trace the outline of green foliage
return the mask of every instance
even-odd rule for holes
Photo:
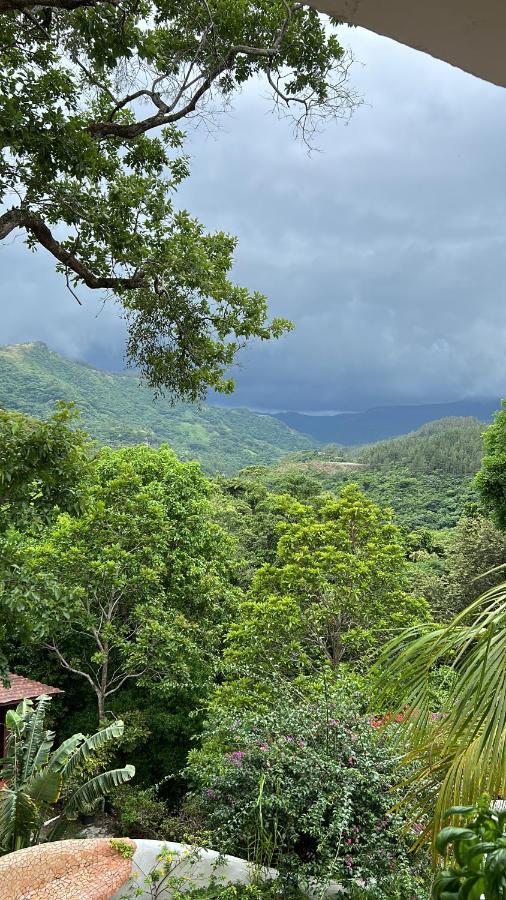
[[[454,860],[437,875],[433,891],[434,900],[457,900],[462,897],[466,900],[478,900],[483,897],[487,900],[502,900],[506,895],[506,813],[493,811],[487,803],[475,806],[455,807],[447,811],[444,818],[456,818],[464,824],[460,826],[446,826],[439,833],[436,839],[436,849],[446,859],[450,850]]]
[[[475,598],[477,594],[499,584],[504,578],[503,566],[506,561],[506,539],[503,533],[497,529],[491,521],[483,516],[477,514],[463,517],[456,526],[444,535],[439,550],[419,550],[416,554],[410,553],[412,561],[412,581],[429,601],[437,621],[447,621],[467,607]]]
[[[275,900],[281,898],[285,900],[304,900],[308,895],[295,888],[290,888],[285,885],[281,886],[276,880],[255,882],[247,884],[237,883],[222,884],[218,878],[215,882],[206,887],[200,887],[172,895],[178,900],[184,900],[184,898],[200,898],[200,900],[234,900],[238,898],[242,900]]]
[[[391,812],[393,798],[389,792],[394,776],[395,762],[386,745],[376,741],[370,719],[359,715],[360,701],[343,681],[333,693],[302,702],[295,693],[281,693],[266,712],[237,712],[221,709],[212,716],[205,734],[202,750],[190,754],[189,776],[196,786],[188,801],[191,810],[200,815],[216,849],[249,859],[258,866],[275,866],[284,886],[306,888],[313,878],[324,884],[336,880],[347,897],[354,889],[358,896],[392,899],[410,896],[416,881],[405,882],[406,893],[397,893],[394,886],[401,871],[407,870],[408,836],[403,836],[401,819]]]
[[[320,489],[339,493],[346,484],[355,483],[376,503],[394,509],[398,524],[411,531],[418,528],[441,529],[454,526],[476,497],[473,485],[473,476],[480,466],[482,452],[480,436],[483,426],[474,419],[452,418],[429,423],[414,433],[399,438],[389,439],[364,448],[346,448],[333,445],[312,451],[300,450],[259,476],[267,487],[276,491],[278,482],[284,478],[303,475],[319,483]]]
[[[131,843],[124,839],[110,839],[110,846],[114,849],[125,859],[131,859],[134,854],[134,848]]]
[[[38,620],[26,615],[26,608],[33,599],[33,586],[28,572],[24,569],[15,569],[16,547],[15,529],[37,532],[55,518],[59,511],[79,512],[84,501],[89,473],[89,446],[85,433],[70,427],[76,417],[75,409],[60,403],[57,411],[44,423],[21,414],[0,409],[0,676],[5,676],[7,670],[6,641],[18,638],[28,639],[38,628]]]
[[[120,834],[127,834],[132,838],[143,838],[163,840],[173,838],[174,824],[172,820],[166,803],[158,798],[153,787],[141,789],[129,784],[121,788],[112,795],[113,808],[117,818],[118,830]]]
[[[264,563],[274,563],[276,556],[280,522],[286,519],[285,510],[286,504],[277,495],[270,493],[264,485],[250,476],[253,470],[263,471],[263,467],[251,467],[244,476],[217,479],[216,485],[217,489],[213,497],[213,503],[216,521],[235,539],[234,574],[241,587],[248,588],[257,569]]]
[[[40,342],[0,348],[0,404],[40,418],[45,418],[51,414],[56,400],[70,400],[77,404],[83,425],[98,442],[116,447],[144,443],[154,447],[167,442],[182,460],[198,459],[206,471],[231,474],[246,466],[257,463],[267,464],[279,459],[286,453],[315,445],[314,441],[290,429],[271,416],[259,414],[246,409],[174,404],[162,397],[155,398],[152,390],[135,375],[128,373],[109,374],[83,363],[72,361],[50,350]]]
[[[62,743],[57,749],[53,749],[55,734],[45,728],[45,718],[50,698],[42,695],[35,704],[25,699],[16,709],[6,712],[6,725],[8,732],[6,755],[0,766],[0,852],[6,853],[39,843],[42,838],[42,828],[46,819],[51,817],[52,808],[61,800],[57,815],[44,839],[52,840],[63,836],[71,819],[82,813],[91,814],[107,793],[133,778],[135,771],[132,765],[103,772],[88,779],[75,776],[83,771],[83,765],[106,745],[117,740],[123,734],[123,723],[119,720],[89,737],[77,733]]]
[[[483,459],[482,466],[476,478],[476,485],[484,508],[489,513],[497,527],[502,531],[506,531],[506,401],[503,401],[502,409],[496,413],[494,423],[487,428],[484,434],[485,455]]]
[[[16,412],[0,409],[0,531],[12,524],[23,527],[39,522],[47,522],[56,508],[78,513],[82,504],[85,477],[87,470],[88,447],[85,434],[70,427],[78,416],[72,406],[60,403],[56,412],[45,421],[41,422]]]
[[[428,423],[415,432],[362,448],[356,455],[357,461],[371,467],[384,469],[407,468],[414,472],[430,474],[434,472],[448,475],[473,476],[480,466],[482,455],[482,435],[484,427],[478,420],[471,418],[450,417],[445,419]]]
[[[375,708],[382,708],[386,698],[390,704],[394,685],[394,715],[398,713],[400,749],[405,763],[416,761],[417,766],[405,783],[404,801],[418,822],[425,817],[428,824],[421,839],[426,838],[440,827],[446,809],[454,805],[471,804],[483,793],[501,797],[506,796],[506,772],[503,763],[506,751],[506,587],[504,582],[485,593],[447,624],[432,628],[408,630],[390,642],[377,663],[376,674],[380,689],[375,698]],[[441,713],[434,713],[430,674],[441,664],[451,661],[454,675]]]
[[[363,668],[389,635],[406,626],[429,618],[426,602],[406,594],[406,565],[400,535],[389,514],[364,497],[355,485],[344,489],[340,498],[321,497],[311,507],[285,497],[286,522],[279,525],[280,533],[275,562],[261,567],[253,580],[249,598],[241,605],[239,618],[230,628],[226,659],[230,681],[222,690],[238,692],[236,700],[244,691],[267,692],[274,673],[289,680],[315,676],[329,667],[333,671],[340,663],[350,661]]]
[[[97,697],[99,721],[105,720],[107,700],[132,678],[139,686],[156,683],[159,694],[169,696],[175,687],[205,685],[212,677],[224,619],[235,597],[226,583],[227,543],[225,535],[211,522],[207,503],[208,485],[197,464],[181,464],[168,448],[153,449],[142,447],[113,451],[104,449],[95,462],[93,480],[82,516],[61,515],[43,535],[19,535],[15,558],[18,568],[31,574],[34,596],[32,615],[39,617],[42,644],[53,653],[64,669],[86,680]]]
[[[116,295],[128,323],[128,355],[156,388],[168,387],[180,397],[203,398],[208,387],[229,393],[234,386],[227,373],[238,349],[250,338],[277,338],[290,324],[277,318],[268,324],[265,297],[235,285],[228,279],[236,239],[222,232],[210,234],[186,211],[175,208],[172,196],[189,171],[178,122],[219,111],[248,80],[260,75],[271,95],[293,115],[304,135],[314,119],[347,115],[355,102],[345,87],[347,64],[342,48],[313,9],[276,0],[258,3],[190,0],[184,3],[127,0],[120,8],[100,0],[88,5],[66,8],[53,0],[28,15],[22,0],[7,0],[1,11],[0,122],[4,145],[0,163],[0,199],[5,207],[12,197],[23,198],[0,217],[0,239],[23,227],[29,248],[43,247],[52,254],[73,292],[80,285]]]

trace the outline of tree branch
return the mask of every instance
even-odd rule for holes
[[[133,673],[128,673],[121,677],[117,683],[113,687],[113,681],[109,682],[109,687],[104,696],[107,697],[119,690],[121,687],[127,680],[141,677],[147,670],[147,668],[145,668],[139,672]]]
[[[275,43],[271,48],[262,48],[245,45],[237,45],[231,48],[228,52],[206,76],[202,75],[203,79],[197,90],[184,106],[178,110],[167,112],[161,111],[143,120],[131,123],[119,123],[108,121],[89,124],[87,131],[94,137],[118,137],[126,139],[132,139],[155,128],[175,123],[194,112],[199,101],[222,73],[229,69],[238,55],[245,55],[258,58],[271,59],[279,52],[279,33]],[[124,101],[120,101],[114,111],[124,105]],[[280,33],[284,33],[284,26]],[[149,95],[149,91],[143,92]]]
[[[38,3],[33,0],[0,0],[0,14],[9,11],[23,11],[29,8],[32,12],[38,9],[47,8],[69,10],[67,11],[101,5],[106,5],[119,6],[119,0],[44,0]]]
[[[62,667],[74,674],[84,677],[89,683],[95,692],[97,692],[97,687],[94,681],[90,675],[84,671],[72,667],[63,656],[55,644],[44,644],[43,646],[50,651],[55,653]]]
[[[9,210],[0,217],[0,240],[4,239],[17,227],[23,227],[33,235],[41,245],[45,247],[55,258],[78,276],[91,289],[113,289],[122,288],[133,289],[143,287],[147,284],[143,271],[136,272],[131,276],[97,276],[71,252],[65,249],[61,243],[54,238],[50,230],[40,218],[28,210],[17,207]]]

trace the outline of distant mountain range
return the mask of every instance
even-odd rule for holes
[[[450,417],[472,417],[484,422],[491,421],[493,414],[502,405],[499,398],[486,398],[478,400],[469,400],[432,404],[376,407],[363,412],[337,414],[328,416],[309,415],[296,412],[279,412],[275,417],[285,424],[322,443],[335,443],[345,445],[357,445],[379,441],[411,432],[432,421]]]
[[[288,453],[314,447],[316,441],[296,431],[275,418],[245,409],[208,406],[197,407],[183,404],[172,405],[168,399],[154,399],[152,391],[133,373],[110,374],[84,363],[72,361],[51,350],[42,342],[0,347],[0,406],[44,418],[51,413],[57,400],[74,401],[79,408],[83,427],[101,443],[116,446],[143,442],[156,446],[166,441],[183,459],[197,459],[208,472],[233,473],[248,465],[273,463]]]
[[[154,399],[153,392],[132,373],[109,374],[86,363],[73,361],[51,350],[40,342],[0,347],[0,406],[44,418],[51,413],[57,400],[74,401],[79,408],[83,427],[101,443],[115,446],[145,442],[155,447],[165,441],[184,459],[198,459],[206,471],[231,474],[248,465],[269,465],[296,451],[315,449],[322,444],[333,443],[350,446],[372,443],[411,432],[434,420],[450,417],[471,417],[487,423],[501,404],[496,398],[424,405],[377,407],[364,412],[325,416],[312,416],[295,412],[266,415],[246,409],[206,405],[172,404],[169,399]]]

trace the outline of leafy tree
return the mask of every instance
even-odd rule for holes
[[[438,620],[447,621],[467,607],[475,599],[477,594],[501,583],[504,579],[504,571],[503,567],[506,562],[506,537],[489,519],[481,515],[478,514],[462,518],[454,529],[449,532],[445,556],[440,562],[444,567],[437,580],[433,581],[427,592],[420,588],[431,604]]]
[[[485,455],[483,459],[482,466],[476,478],[476,484],[484,508],[491,516],[497,527],[502,531],[506,531],[506,401],[503,401],[502,409],[496,413],[495,420],[486,430],[484,434],[484,441]]]
[[[96,478],[82,516],[63,515],[40,537],[20,537],[17,548],[17,567],[33,579],[35,597],[32,614],[41,620],[41,642],[67,671],[85,680],[96,695],[99,721],[105,720],[107,702],[128,682],[157,684],[169,694],[174,685],[205,684],[214,671],[214,654],[219,643],[223,621],[234,598],[225,581],[227,542],[221,530],[210,522],[206,496],[209,486],[196,464],[182,464],[166,446],[156,450],[140,447],[116,451],[103,451],[96,463]]]
[[[239,620],[230,627],[227,658],[233,677],[268,683],[274,672],[289,679],[318,672],[327,667],[334,671],[342,662],[353,662],[363,666],[370,656],[375,654],[389,635],[408,624],[428,619],[428,608],[426,602],[406,594],[406,565],[399,531],[393,523],[389,512],[381,510],[352,485],[344,489],[340,499],[324,497],[316,500],[314,506],[307,506],[286,498],[288,522],[280,524],[281,534],[274,563],[264,565],[254,578],[249,597],[242,605]]]
[[[224,376],[238,349],[249,337],[277,338],[289,325],[281,319],[268,323],[264,296],[232,284],[228,277],[236,239],[221,232],[210,234],[185,211],[176,210],[171,196],[188,173],[188,159],[183,155],[181,125],[195,117],[208,120],[251,78],[260,76],[283,114],[293,115],[295,128],[305,136],[322,118],[348,115],[355,102],[346,85],[348,62],[344,51],[313,9],[283,0],[263,0],[259,3],[224,0],[154,0],[111,2],[104,0],[46,0],[34,9],[26,0],[0,0],[0,125],[4,147],[0,163],[0,202],[7,207],[0,217],[0,241],[17,229],[24,229],[29,248],[44,247],[54,258],[73,295],[80,284],[118,297],[129,328],[128,355],[156,388],[167,386],[179,395],[193,399],[204,395],[208,386],[230,392],[233,383]]]
[[[132,765],[100,773],[90,778],[86,776],[86,764],[99,750],[123,735],[123,722],[117,721],[91,736],[76,734],[64,741],[57,749],[53,749],[55,734],[45,728],[45,719],[50,698],[42,695],[35,705],[29,700],[25,700],[14,710],[7,711],[6,724],[9,732],[6,755],[0,766],[0,853],[6,853],[39,843],[43,825],[51,815],[52,807],[60,801],[60,808],[45,839],[52,840],[62,837],[71,819],[75,819],[79,813],[90,813],[110,790],[129,781],[136,774]]]
[[[14,528],[24,531],[40,529],[54,518],[58,511],[65,510],[76,513],[82,508],[89,468],[89,447],[85,433],[70,427],[76,416],[72,406],[60,404],[55,414],[46,421],[39,421],[15,412],[0,409],[0,678],[7,674],[6,641],[15,637],[28,638],[38,626],[37,619],[26,616],[26,607],[32,597],[32,581],[23,571],[17,571],[12,581],[14,570],[10,568],[15,552],[16,541],[12,533]]]
[[[255,472],[264,472],[266,467],[252,466],[241,472],[235,477],[226,479],[222,478],[216,480],[217,490],[214,495],[213,500],[216,521],[234,538],[234,575],[242,589],[248,589],[258,567],[267,562],[274,562],[279,535],[279,524],[284,518],[284,502],[277,496],[269,491],[255,476]]]
[[[70,512],[78,512],[82,501],[89,450],[85,433],[70,427],[77,415],[71,405],[60,403],[56,412],[46,421],[39,421],[15,412],[0,409],[0,530],[12,524],[23,528],[34,521],[47,522],[56,507]]]

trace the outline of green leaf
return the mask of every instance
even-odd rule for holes
[[[62,775],[55,772],[51,772],[46,770],[35,774],[25,785],[25,789],[27,793],[36,803],[41,803],[49,805],[56,803],[60,796],[63,780]]]
[[[47,708],[51,701],[50,697],[46,695],[42,695],[37,701],[35,707],[27,718],[27,726],[24,734],[23,747],[24,762],[21,774],[22,781],[29,781],[35,768],[35,760],[38,754],[39,764],[43,759],[47,752],[51,748],[54,736],[51,732],[45,732],[44,725]]]
[[[23,790],[15,791],[5,788],[0,791],[0,846],[8,850],[13,850],[15,840],[17,847],[24,847],[29,845],[31,833],[39,826],[39,810],[36,803]]]
[[[128,765],[123,768],[108,771],[95,777],[77,789],[65,806],[63,811],[63,815],[69,817],[80,812],[85,812],[91,808],[93,808],[97,801],[117,787],[131,780],[135,774],[135,769],[133,765]]]
[[[463,817],[478,813],[478,807],[469,805],[467,806],[455,806],[451,807],[443,813],[443,819],[453,816],[463,816]]]
[[[480,900],[486,887],[483,876],[469,877],[461,888],[458,894],[458,900]]]
[[[469,829],[460,827],[448,826],[440,831],[436,839],[436,847],[441,855],[445,855],[448,844],[464,840],[476,840],[476,836],[474,832]]]
[[[64,782],[71,778],[76,769],[86,761],[92,753],[99,750],[108,743],[123,735],[124,731],[124,724],[121,720],[117,720],[94,734],[84,739],[77,749],[72,753],[63,767],[62,771]]]

